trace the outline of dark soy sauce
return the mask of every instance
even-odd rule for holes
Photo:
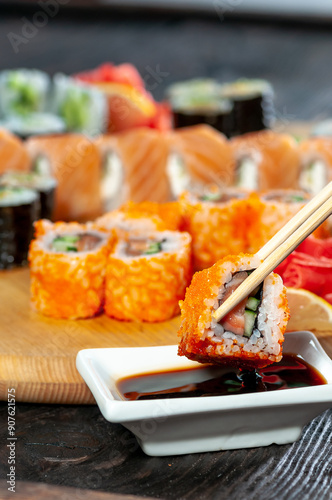
[[[217,396],[279,390],[320,385],[327,383],[322,374],[298,356],[285,353],[281,361],[256,371],[247,371],[237,370],[231,367],[214,366],[210,365],[191,369],[178,370],[140,374],[124,378],[118,381],[117,389],[122,398],[126,400],[146,400],[155,399]]]

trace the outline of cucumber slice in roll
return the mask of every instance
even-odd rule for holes
[[[260,303],[260,300],[254,297],[249,297],[246,304],[246,309],[249,310],[253,311],[257,311],[258,308]]]
[[[253,332],[257,315],[257,313],[253,311],[249,310],[246,309],[244,313],[245,326],[244,327],[244,332],[243,336],[250,338]]]

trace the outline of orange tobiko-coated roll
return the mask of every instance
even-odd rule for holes
[[[175,231],[179,230],[183,227],[182,212],[182,208],[179,202],[175,201],[162,203],[147,201],[136,203],[131,201],[120,207],[120,211],[124,213],[129,217],[133,218],[150,217],[159,217],[163,223],[165,229]]]
[[[219,321],[214,317],[214,313],[221,305],[261,262],[258,256],[247,254],[241,254],[237,256],[229,256],[219,261],[211,267],[195,274],[186,294],[185,299],[181,306],[181,324],[179,332],[179,340],[178,355],[203,363],[225,364],[249,369],[260,368],[281,360],[284,335],[289,317],[289,312],[286,295],[286,290],[280,277],[273,273],[269,274],[266,279],[237,306]]]
[[[201,195],[197,195],[193,193],[186,192],[181,195],[180,202],[182,204],[184,216],[184,228],[191,234],[192,238],[193,261],[195,270],[201,270],[211,266],[218,260],[228,255],[246,251],[248,245],[247,241],[248,237],[248,229],[251,223],[250,219],[249,204],[249,192],[230,188],[225,190],[211,190]]]
[[[141,203],[129,202],[120,207],[119,209],[108,212],[95,220],[94,227],[109,231],[114,229],[120,236],[126,233],[133,232],[144,232],[170,230],[181,230],[183,224],[182,220],[181,205],[177,202],[159,203],[146,201]]]
[[[286,190],[271,190],[259,194],[255,193],[251,194],[249,199],[248,216],[250,216],[251,223],[248,226],[248,252],[255,253],[263,246],[293,217],[300,211],[311,198],[309,194],[303,191],[297,190],[298,191],[285,189]],[[327,224],[323,223],[316,229],[315,234],[318,237],[326,237],[328,232]]]
[[[126,238],[118,241],[108,260],[106,275],[106,292],[105,311],[107,315],[120,320],[130,320],[152,322],[158,322],[167,320],[180,313],[179,300],[184,299],[185,289],[189,284],[192,275],[191,262],[191,238],[189,234],[172,231],[162,231],[137,235],[130,235]]]
[[[112,242],[112,235],[93,229],[88,225],[81,225],[77,223],[52,223],[46,220],[39,220],[36,224],[36,237],[30,245],[29,257],[31,280],[31,303],[36,310],[44,315],[56,318],[73,319],[92,317],[101,311],[104,303],[105,291],[105,277],[107,258],[111,250]]]

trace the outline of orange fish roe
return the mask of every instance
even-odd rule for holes
[[[178,202],[174,202],[160,203],[148,201],[137,203],[130,201],[123,205],[119,210],[125,214],[129,218],[135,219],[145,217],[159,217],[162,221],[156,229],[161,230],[171,230],[175,231],[181,229],[183,224],[182,218],[181,207]]]
[[[132,214],[132,212],[128,213],[120,209],[105,213],[105,214],[97,219],[92,223],[95,228],[107,231],[115,231],[120,237],[124,237],[128,233],[135,232],[158,231],[162,231],[167,229],[164,221],[157,214],[145,214],[141,212]]]
[[[250,219],[249,200],[248,195],[244,192],[244,199],[233,198],[224,202],[202,201],[197,197],[185,191],[180,198],[184,214],[184,224],[185,230],[191,234],[193,242],[193,252],[194,270],[200,270],[206,268],[214,264],[218,260],[230,254],[235,254],[246,251],[248,247],[248,234],[249,228],[252,223]]]
[[[190,234],[166,231],[158,233],[152,233],[154,237],[165,238],[176,241],[176,248],[158,252],[150,255],[130,256],[123,251],[124,240],[118,242],[114,251],[110,256],[108,260],[106,275],[106,295],[105,310],[106,314],[120,320],[131,320],[151,322],[158,322],[168,320],[179,313],[179,300],[184,298],[185,290],[189,283],[192,275],[190,242],[191,242]]]
[[[105,293],[105,275],[107,258],[113,245],[112,236],[99,231],[92,231],[92,233],[100,238],[100,242],[94,250],[78,252],[54,252],[50,247],[52,240],[58,235],[70,235],[81,234],[91,231],[89,227],[75,223],[59,223],[53,224],[48,221],[37,221],[36,226],[36,238],[30,245],[29,257],[31,281],[31,304],[39,312],[50,317],[67,319],[88,318],[93,316],[100,312],[103,306]]]
[[[297,213],[302,209],[310,198],[309,194],[299,191],[285,190],[275,190],[258,193],[252,193],[249,200],[248,209],[250,216],[251,223],[248,227],[248,245],[247,250],[251,253],[256,253],[268,241]],[[287,201],[287,198],[291,199],[293,197],[295,201]],[[303,200],[299,200],[302,196]],[[319,227],[319,234],[321,230]]]
[[[238,272],[252,269],[258,266],[260,262],[258,258],[249,254],[241,254],[237,256],[229,256],[219,261],[211,267],[195,274],[189,287],[186,292],[185,300],[181,304],[181,324],[178,334],[180,338],[179,342],[178,353],[198,362],[233,365],[245,368],[259,368],[280,360],[282,356],[282,349],[283,337],[289,317],[289,312],[285,288],[282,284],[281,278],[275,274],[270,274],[266,279],[263,286],[263,293],[260,312],[261,318],[257,320],[260,326],[266,315],[266,323],[269,328],[268,333],[258,332],[260,336],[249,338],[224,331],[221,335],[217,330],[221,326],[213,320],[212,314],[222,301],[222,296],[225,289],[224,285],[232,280],[232,276]]]

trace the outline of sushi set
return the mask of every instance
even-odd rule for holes
[[[71,77],[56,75],[52,79],[35,70],[0,72],[0,157],[4,158],[0,168],[0,299],[7,311],[1,327],[0,399],[5,399],[7,384],[14,384],[18,401],[65,403],[92,403],[95,398],[107,421],[122,423],[135,433],[144,451],[152,456],[292,442],[309,419],[332,404],[332,363],[311,333],[286,333],[289,312],[283,274],[288,278],[298,250],[289,256],[290,264],[280,262],[300,243],[307,248],[325,247],[318,256],[316,251],[310,261],[319,260],[317,267],[330,266],[331,223],[328,218],[332,175],[332,138],[311,137],[298,141],[290,133],[267,130],[273,123],[273,90],[267,82],[246,80],[221,85],[214,81],[198,80],[170,85],[165,103],[155,103],[135,69],[128,65],[108,65]],[[212,364],[223,378],[223,403],[207,390],[202,405],[195,391],[178,402],[178,395],[194,383],[215,384]],[[163,404],[152,372],[159,372],[159,380],[184,378],[184,385],[160,388],[169,395]],[[277,370],[286,370],[305,369],[309,380],[285,381]],[[323,272],[320,276],[320,294],[330,301],[332,293]],[[136,432],[144,419],[157,427],[151,436]],[[292,392],[278,390],[278,396],[265,392],[272,376],[280,381],[272,389],[292,388]],[[321,339],[328,355],[332,356],[332,333],[326,331]],[[278,244],[284,253],[262,276]],[[185,432],[179,424],[182,415],[191,413],[192,423]],[[129,113],[122,120],[116,110],[125,105]],[[146,372],[146,391],[137,386],[137,378],[142,382]],[[273,413],[275,417],[268,426],[260,421]],[[208,424],[208,431],[201,433],[202,417]],[[224,432],[234,416],[233,431]],[[302,410],[297,427],[291,424]],[[127,381],[130,387],[123,391],[118,388]],[[280,264],[281,277],[272,272]],[[126,402],[126,394],[135,394],[132,400]],[[287,240],[295,242],[287,252]],[[234,437],[241,428],[241,439]],[[42,132],[35,124],[44,124]]]

